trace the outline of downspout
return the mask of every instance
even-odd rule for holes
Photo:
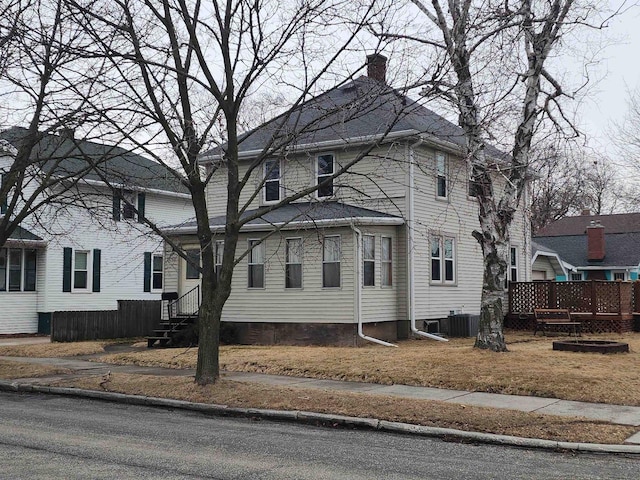
[[[362,314],[361,316],[362,306],[362,284],[360,276],[360,270],[362,254],[362,232],[352,223],[351,227],[355,233],[356,243],[356,258],[354,272],[357,299],[356,304],[356,314],[358,325],[358,336],[365,340],[385,346],[392,347],[397,347],[397,345],[372,337],[365,335],[363,331]]]
[[[407,224],[407,250],[408,280],[409,308],[410,324],[412,333],[435,340],[447,342],[448,340],[442,337],[419,330],[416,325],[415,304],[415,277],[414,254],[415,241],[414,240],[414,174],[415,170],[414,165],[414,148],[422,144],[425,141],[421,138],[409,146],[409,182]]]

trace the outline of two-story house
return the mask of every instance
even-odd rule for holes
[[[73,138],[69,130],[60,135],[44,135],[33,150],[27,172],[30,177],[18,195],[28,198],[47,174],[68,179],[63,182],[54,182],[41,194],[45,204],[21,223],[0,250],[0,334],[47,332],[51,314],[57,311],[87,311],[116,310],[118,300],[160,300],[164,282],[163,241],[141,222],[144,216],[161,225],[174,225],[193,218],[193,209],[187,189],[161,165],[121,148]],[[0,176],[10,168],[25,131],[19,127],[0,132]],[[4,201],[1,215],[8,214]],[[83,172],[80,179],[74,172]],[[53,195],[55,188],[61,195]],[[87,169],[88,163],[96,167]]]
[[[302,103],[288,118],[277,117],[243,136],[240,145],[240,177],[244,175],[268,143],[284,143],[254,171],[240,198],[249,215],[309,186],[323,184],[318,190],[292,203],[269,212],[243,226],[236,255],[250,251],[234,270],[231,295],[223,310],[223,331],[239,343],[324,343],[354,345],[365,339],[395,340],[426,328],[426,323],[446,318],[451,312],[479,314],[483,270],[481,249],[471,232],[479,227],[477,202],[467,163],[463,160],[465,140],[460,128],[386,84],[386,58],[380,55],[368,56],[368,74]],[[207,191],[212,230],[217,237],[216,263],[221,262],[227,190],[224,158],[216,149],[201,157],[202,166],[217,168]],[[517,215],[511,231],[509,274],[512,280],[530,280],[530,234],[522,208]],[[184,295],[199,283],[198,272],[168,249],[164,255],[169,266],[164,289]],[[166,230],[197,259],[198,247],[194,222]],[[365,157],[331,182],[324,181],[366,151]],[[488,155],[504,158],[499,151],[489,147]]]

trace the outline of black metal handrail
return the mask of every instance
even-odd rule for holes
[[[175,318],[181,316],[192,316],[198,313],[200,305],[200,286],[198,285],[180,297],[168,303],[167,307],[168,311],[169,319]]]

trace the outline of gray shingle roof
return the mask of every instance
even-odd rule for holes
[[[536,235],[541,237],[572,235],[580,235],[584,234],[591,221],[600,222],[605,229],[605,233],[619,233],[640,232],[640,213],[626,213],[622,214],[600,215],[585,215],[566,217],[553,222],[540,230]]]
[[[239,150],[243,152],[260,150],[273,139],[277,139],[274,145],[284,145],[288,146],[372,136],[390,132],[414,131],[421,134],[430,134],[461,147],[465,145],[464,133],[461,128],[403,94],[383,83],[362,75],[345,86],[334,88],[301,104],[286,120],[282,115],[241,136]],[[505,154],[490,146],[486,149],[489,154],[498,158],[504,158]],[[213,149],[204,155],[220,155],[220,149]]]
[[[577,267],[594,266],[632,266],[640,264],[640,232],[633,232],[629,233],[605,233],[605,259],[601,262],[589,262],[587,258],[587,235],[575,235],[535,237],[537,243],[558,253],[561,259]]]
[[[364,208],[331,201],[324,201],[320,202],[306,202],[289,204],[268,212],[256,219],[250,221],[245,225],[264,226],[266,230],[271,225],[279,225],[293,223],[305,222],[313,226],[313,222],[320,222],[340,220],[355,220],[365,218],[385,220],[393,219],[400,223],[403,219],[392,215]],[[226,216],[210,217],[211,228],[221,227],[225,225]],[[188,230],[196,227],[196,222],[188,222],[175,227],[176,228]],[[243,218],[254,215],[261,209],[254,209],[245,211]]]
[[[40,237],[21,227],[17,226],[15,230],[9,235],[9,240],[20,240],[39,241],[44,240]]]
[[[45,172],[63,176],[75,176],[81,172],[85,172],[90,165],[87,158],[97,165],[99,170],[110,182],[133,188],[157,189],[171,192],[188,193],[186,187],[162,165],[120,147],[109,145],[52,134],[44,134],[33,150],[30,159],[34,164],[38,164]],[[26,129],[19,127],[14,127],[0,132],[0,139],[4,139],[17,148],[26,134]],[[83,174],[84,179],[101,181],[102,177],[94,170]]]

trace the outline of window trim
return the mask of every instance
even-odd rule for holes
[[[448,161],[448,157],[445,152],[440,151],[436,151],[434,156],[435,162],[435,195],[436,199],[441,201],[448,200],[449,197],[448,192],[448,180],[449,174]],[[441,178],[444,182],[444,195],[439,195],[439,190],[440,182]],[[443,172],[440,171],[439,166],[439,160],[441,157],[443,164]]]
[[[24,251],[22,248],[8,247],[7,250],[8,255],[7,260],[7,274],[6,291],[11,293],[22,292],[24,287],[23,277],[24,273]],[[11,289],[11,284],[12,260],[15,258],[12,252],[19,251],[19,273],[18,277],[19,281],[18,288],[16,289]]]
[[[431,285],[453,286],[457,286],[457,281],[458,277],[457,272],[457,240],[454,235],[440,234],[431,234],[429,241],[429,257],[430,261],[429,270],[429,280]],[[449,260],[445,255],[445,241],[451,240],[452,246],[452,255]],[[439,279],[435,280],[433,278],[433,260],[438,260],[439,264]],[[446,280],[446,267],[447,261],[451,262],[453,279],[451,280]],[[432,256],[432,246],[434,240],[437,240],[439,248],[439,256],[437,257]]]
[[[92,260],[92,250],[77,249],[73,249],[72,252],[71,279],[72,286],[71,291],[73,293],[92,293],[92,279],[93,281],[92,268],[93,263]],[[87,274],[86,287],[84,288],[80,288],[76,287],[75,277],[76,269],[76,253],[86,253],[87,257],[86,264],[86,276]]]
[[[615,279],[615,275],[617,274],[621,274],[625,277],[622,279],[619,280],[621,281],[627,281],[628,279],[628,275],[626,270],[611,270],[611,281],[618,281],[618,279]]]
[[[247,240],[249,253],[247,255],[247,288],[253,290],[260,290],[266,288],[266,254],[265,241],[262,239],[251,238]],[[251,286],[251,267],[254,265],[262,265],[262,286]],[[262,248],[262,263],[258,263],[252,262],[252,253],[255,247]],[[252,247],[252,242],[260,242],[256,245]]]
[[[326,178],[335,175],[336,169],[336,161],[337,161],[335,153],[331,152],[324,152],[316,155],[314,160],[315,166],[314,171],[315,183],[314,183],[316,187],[321,183],[320,177]],[[332,172],[329,174],[319,175],[319,158],[323,156],[329,156],[329,154],[332,158]],[[335,197],[336,191],[335,179],[334,177],[331,187],[332,191],[331,195],[320,195],[320,188],[316,188],[315,192],[315,197],[318,199],[329,199]]]
[[[569,275],[569,281],[584,281],[584,272],[582,271],[578,271],[576,272],[570,272]],[[580,275],[580,279],[572,279],[573,275]]]
[[[362,284],[363,288],[371,288],[376,286],[375,277],[376,279],[376,271],[375,267],[376,263],[376,236],[371,234],[363,234],[361,239],[362,247]],[[373,244],[373,259],[366,259],[365,246],[365,238],[372,238]],[[365,265],[367,262],[373,264],[373,271],[371,279],[373,283],[369,284],[365,284]]]
[[[13,247],[0,247],[0,252],[5,252],[4,280],[5,282],[4,289],[0,290],[0,294],[11,293],[23,293],[21,292],[31,293],[38,292],[37,287],[38,281],[37,277],[38,271],[38,249],[33,248]],[[20,250],[20,286],[19,290],[10,290],[9,281],[11,266],[11,250]],[[28,250],[35,253],[34,285],[34,289],[26,289],[27,283],[27,267],[26,263]]]
[[[185,267],[185,275],[184,280],[200,280],[201,272],[197,268],[197,276],[193,277],[188,276],[189,272],[189,268],[195,268],[185,259],[183,259]],[[197,251],[199,267],[201,267],[201,257],[200,248],[185,248],[184,252],[185,252],[186,256],[189,256],[189,252]]]
[[[304,242],[302,237],[289,237],[285,239],[285,290],[302,290],[304,287],[304,271],[303,267],[304,261]],[[288,265],[300,265],[300,287],[291,287],[287,286],[287,269]],[[300,240],[300,263],[289,262],[288,250],[289,240]]]
[[[386,235],[381,235],[380,248],[380,274],[381,280],[380,284],[381,288],[393,288],[394,284],[393,277],[394,277],[393,272],[393,237]],[[390,283],[385,285],[385,279],[383,266],[388,263],[390,274]],[[383,248],[383,244],[385,240],[389,240],[389,259],[385,259],[383,254],[384,250]]]
[[[151,253],[151,291],[160,292],[163,290],[164,284],[165,275],[164,268],[164,253]],[[161,279],[161,284],[160,288],[153,287],[155,283],[154,279],[157,272],[154,267],[155,263],[154,261],[156,257],[162,258],[161,262],[162,267],[160,271]]]
[[[272,158],[264,161],[262,169],[262,178],[263,182],[262,189],[262,194],[261,196],[263,205],[268,205],[275,204],[281,201],[283,196],[283,174],[282,168],[283,164],[282,159],[278,159]],[[267,200],[266,196],[267,194],[267,183],[275,182],[276,180],[278,183],[278,198],[274,200]],[[272,162],[277,163],[278,167],[278,179],[267,179],[267,165]]]
[[[341,264],[342,248],[342,244],[341,235],[327,235],[323,236],[322,247],[322,289],[331,289],[333,290],[342,288],[342,269]],[[325,280],[324,265],[329,263],[332,264],[338,263],[338,286],[325,286]],[[336,261],[329,262],[325,260],[325,240],[328,238],[338,238],[338,260]]]

